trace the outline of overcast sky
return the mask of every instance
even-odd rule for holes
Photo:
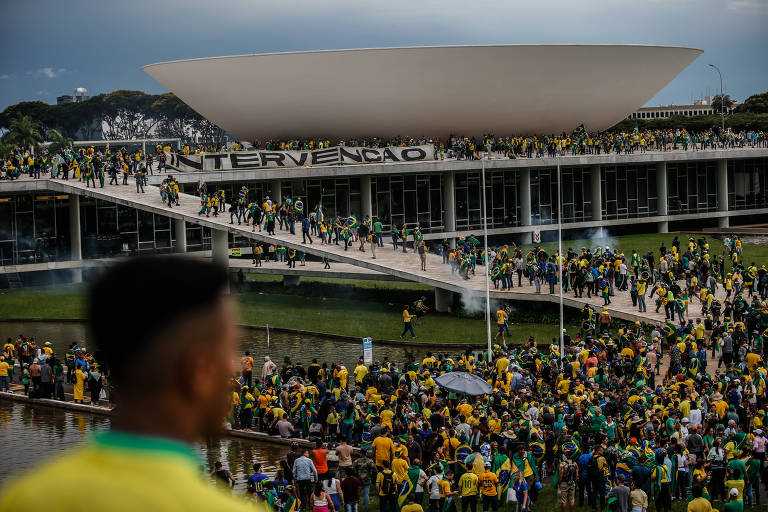
[[[24,100],[39,99],[53,104],[57,95],[70,94],[77,87],[85,87],[92,94],[127,88],[160,94],[166,90],[141,70],[141,66],[154,62],[198,57],[298,50],[396,46],[465,44],[624,43],[690,46],[705,50],[703,54],[647,104],[683,103],[719,91],[719,78],[708,62],[719,66],[724,75],[726,92],[741,102],[751,94],[768,90],[768,0],[544,0],[533,2],[517,0],[475,0],[468,2],[421,0],[350,1],[166,0],[74,0],[3,1],[0,67],[0,108]],[[455,63],[457,73],[471,73],[471,63]],[[584,64],[610,66],[611,62],[593,63]]]

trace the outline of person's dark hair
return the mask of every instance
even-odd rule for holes
[[[261,464],[259,463],[254,463],[253,466],[253,471],[255,472],[259,472],[261,469]]]
[[[315,496],[320,496],[323,492],[323,488],[322,481],[316,481],[314,485],[314,490],[313,492]]]
[[[222,266],[194,258],[158,257],[138,257],[117,264],[109,268],[91,287],[87,312],[91,330],[91,336],[96,347],[95,357],[110,370],[113,380],[118,381],[134,364],[154,342],[162,341],[160,337],[171,332],[175,323],[211,306],[219,300],[227,282],[227,270]],[[162,300],[162,307],[156,314],[144,315],[139,319],[134,315],[115,314],[114,309],[121,304],[135,305],[145,303],[148,297],[154,297]],[[172,296],[163,294],[163,290],[173,290]]]
[[[692,494],[694,498],[698,498],[702,497],[703,493],[703,491],[702,486],[698,485],[694,485],[692,488]]]

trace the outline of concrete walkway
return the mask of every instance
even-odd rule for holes
[[[287,231],[276,231],[276,235],[267,235],[265,231],[253,232],[251,226],[230,224],[228,215],[223,214],[218,217],[206,217],[196,215],[200,208],[199,198],[188,194],[180,194],[180,206],[169,207],[162,202],[158,187],[152,186],[145,187],[146,193],[137,195],[135,185],[107,185],[103,188],[87,188],[84,183],[73,180],[32,179],[35,188],[46,188],[57,192],[86,196],[119,204],[207,227],[213,229],[213,258],[222,262],[229,257],[224,233],[228,232],[260,242],[291,247],[315,256],[329,258],[333,269],[341,264],[350,265],[365,271],[387,274],[396,278],[424,283],[438,289],[460,294],[463,300],[481,300],[485,291],[485,282],[481,272],[467,280],[451,273],[450,266],[442,264],[442,258],[437,255],[427,255],[427,271],[421,271],[419,257],[410,248],[406,254],[399,248],[396,252],[390,244],[378,249],[374,258],[367,243],[365,253],[358,250],[359,243],[345,251],[343,245],[320,244],[318,238],[314,238],[314,243],[303,244],[301,234],[292,235]],[[607,307],[612,316],[628,321],[661,322],[665,319],[663,313],[656,313],[653,300],[647,299],[648,313],[640,313],[632,306],[629,293],[623,292],[612,298],[612,304]],[[557,287],[554,294],[544,293],[536,295],[534,287],[523,281],[523,286],[509,291],[491,290],[491,298],[506,300],[558,303]],[[587,303],[600,307],[603,301],[595,297],[578,299],[569,294],[564,297],[564,304],[570,307],[581,308]],[[436,302],[446,304],[451,299],[437,292]]]

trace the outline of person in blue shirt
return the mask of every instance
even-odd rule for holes
[[[288,496],[288,488],[290,483],[286,478],[285,480],[284,472],[282,469],[277,471],[276,477],[273,481],[274,488],[278,498],[281,502],[286,503]]]
[[[579,470],[578,487],[578,491],[577,491],[579,499],[578,506],[582,507],[584,503],[585,490],[589,490],[591,486],[589,481],[587,467],[592,456],[592,452],[587,452],[578,457],[577,463]]]
[[[247,483],[247,488],[255,491],[257,495],[262,496],[264,495],[264,491],[263,482],[269,480],[269,477],[265,474],[261,472],[261,464],[256,462],[253,466],[254,473],[248,478]]]
[[[516,494],[517,502],[517,512],[528,512],[529,508],[530,498],[529,499],[528,485],[520,470],[517,473],[515,482],[513,488]]]

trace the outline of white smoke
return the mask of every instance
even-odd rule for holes
[[[485,296],[469,288],[462,288],[460,295],[460,302],[463,309],[467,315],[473,315],[480,314],[485,312]]]
[[[587,230],[584,238],[590,241],[589,249],[593,249],[600,246],[603,250],[607,246],[614,252],[619,245],[619,240],[611,236],[605,227],[598,227],[596,228],[591,228]],[[563,248],[564,254],[567,249],[569,242],[563,240]],[[580,247],[572,247],[575,251],[579,252]]]

